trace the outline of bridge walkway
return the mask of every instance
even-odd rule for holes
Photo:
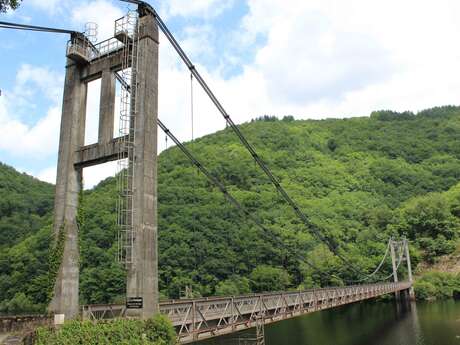
[[[160,303],[160,309],[161,313],[168,316],[174,325],[181,344],[185,344],[218,336],[228,334],[255,327],[257,318],[261,317],[266,325],[275,322],[303,315],[309,313],[369,299],[388,294],[408,290],[411,286],[411,282],[400,282],[398,283],[383,283],[307,290],[269,293],[240,296],[203,298],[181,300],[173,300]],[[87,305],[82,307],[82,318],[87,319],[108,319],[118,317],[124,317],[126,313],[126,307],[122,305]]]

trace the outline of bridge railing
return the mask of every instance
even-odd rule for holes
[[[410,288],[410,283],[383,283],[378,284],[329,288],[287,292],[271,293],[255,295],[206,299],[199,299],[184,301],[176,301],[160,305],[161,312],[169,317],[176,327],[180,338],[184,338],[184,343],[189,339],[196,340],[255,326],[256,318],[263,314],[265,324],[307,313],[367,299],[385,294]]]
[[[84,320],[99,320],[108,319],[121,318],[125,317],[126,313],[126,306],[118,304],[94,304],[90,305],[83,305],[81,308],[81,315]]]
[[[175,327],[181,343],[186,343],[249,328],[255,326],[257,318],[263,317],[264,323],[269,323],[315,311],[355,302],[402,290],[407,290],[411,285],[408,281],[398,283],[383,283],[351,286],[314,289],[299,291],[277,292],[239,296],[198,298],[194,299],[165,301],[160,303],[160,312],[169,317]],[[118,317],[123,317],[127,311],[123,305],[92,305],[83,307],[83,318],[98,319]]]

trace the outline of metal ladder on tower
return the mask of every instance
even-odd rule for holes
[[[129,11],[127,15],[119,19],[115,23],[115,37],[123,43],[123,53],[122,68],[120,75],[123,80],[121,84],[120,103],[119,132],[118,171],[118,177],[117,181],[118,191],[118,215],[117,219],[118,229],[118,261],[124,264],[128,265],[133,263],[134,244],[135,236],[134,221],[135,211],[133,203],[133,181],[135,166],[134,162],[135,150],[135,127],[136,115],[137,71],[139,26],[138,21],[138,13],[134,11]]]

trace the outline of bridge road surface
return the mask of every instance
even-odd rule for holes
[[[400,291],[408,291],[411,286],[411,282],[401,282],[397,283],[381,283],[341,287],[314,289],[299,291],[279,292],[227,297],[214,297],[160,302],[160,312],[169,317],[175,328],[181,344],[186,344],[255,327],[257,318],[262,318],[265,324],[271,323],[299,316],[309,313],[369,299]],[[87,305],[82,307],[82,318],[87,319],[106,319],[125,316],[126,307],[122,305]]]

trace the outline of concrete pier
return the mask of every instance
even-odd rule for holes
[[[75,318],[79,311],[79,252],[78,229],[76,218],[78,206],[79,194],[82,188],[82,168],[75,167],[74,163],[76,150],[84,144],[86,106],[87,84],[81,80],[81,67],[71,59],[67,59],[66,73],[64,89],[58,160],[54,213],[54,234],[57,241],[60,232],[64,231],[64,251],[54,287],[54,295],[49,308],[54,313],[66,314],[66,318]]]
[[[143,309],[139,310],[141,318],[147,318],[158,312],[158,259],[157,236],[157,136],[158,98],[158,28],[152,15],[140,16],[139,31],[136,102],[135,127],[135,151],[133,189],[134,229],[135,233],[134,254],[133,263],[128,268],[127,297],[143,297]]]
[[[102,71],[101,80],[100,103],[99,121],[98,138],[98,143],[105,144],[109,142],[113,139],[114,133],[114,125],[115,103],[115,96],[116,90],[115,75],[108,67]]]
[[[131,114],[135,136],[133,154],[134,174],[132,178],[134,244],[133,249],[133,261],[127,265],[127,297],[143,298],[143,308],[131,310],[133,315],[143,318],[148,318],[159,311],[158,302],[157,198],[157,125],[158,103],[158,28],[153,15],[140,6],[138,48],[131,42],[104,56],[97,56],[97,44],[93,45],[81,34],[73,35],[67,51],[67,61],[60,134],[54,216],[54,236],[58,240],[60,232],[65,231],[64,251],[54,287],[54,296],[49,307],[50,312],[57,314],[65,314],[66,319],[77,318],[79,311],[79,234],[77,220],[79,194],[82,189],[82,176],[83,168],[119,159],[128,155],[121,144],[122,138],[113,138],[116,81],[114,75],[122,69],[124,53],[137,50],[137,62],[131,87],[134,92]],[[87,83],[101,78],[98,142],[84,146],[87,90]],[[133,63],[129,60],[129,66]]]

